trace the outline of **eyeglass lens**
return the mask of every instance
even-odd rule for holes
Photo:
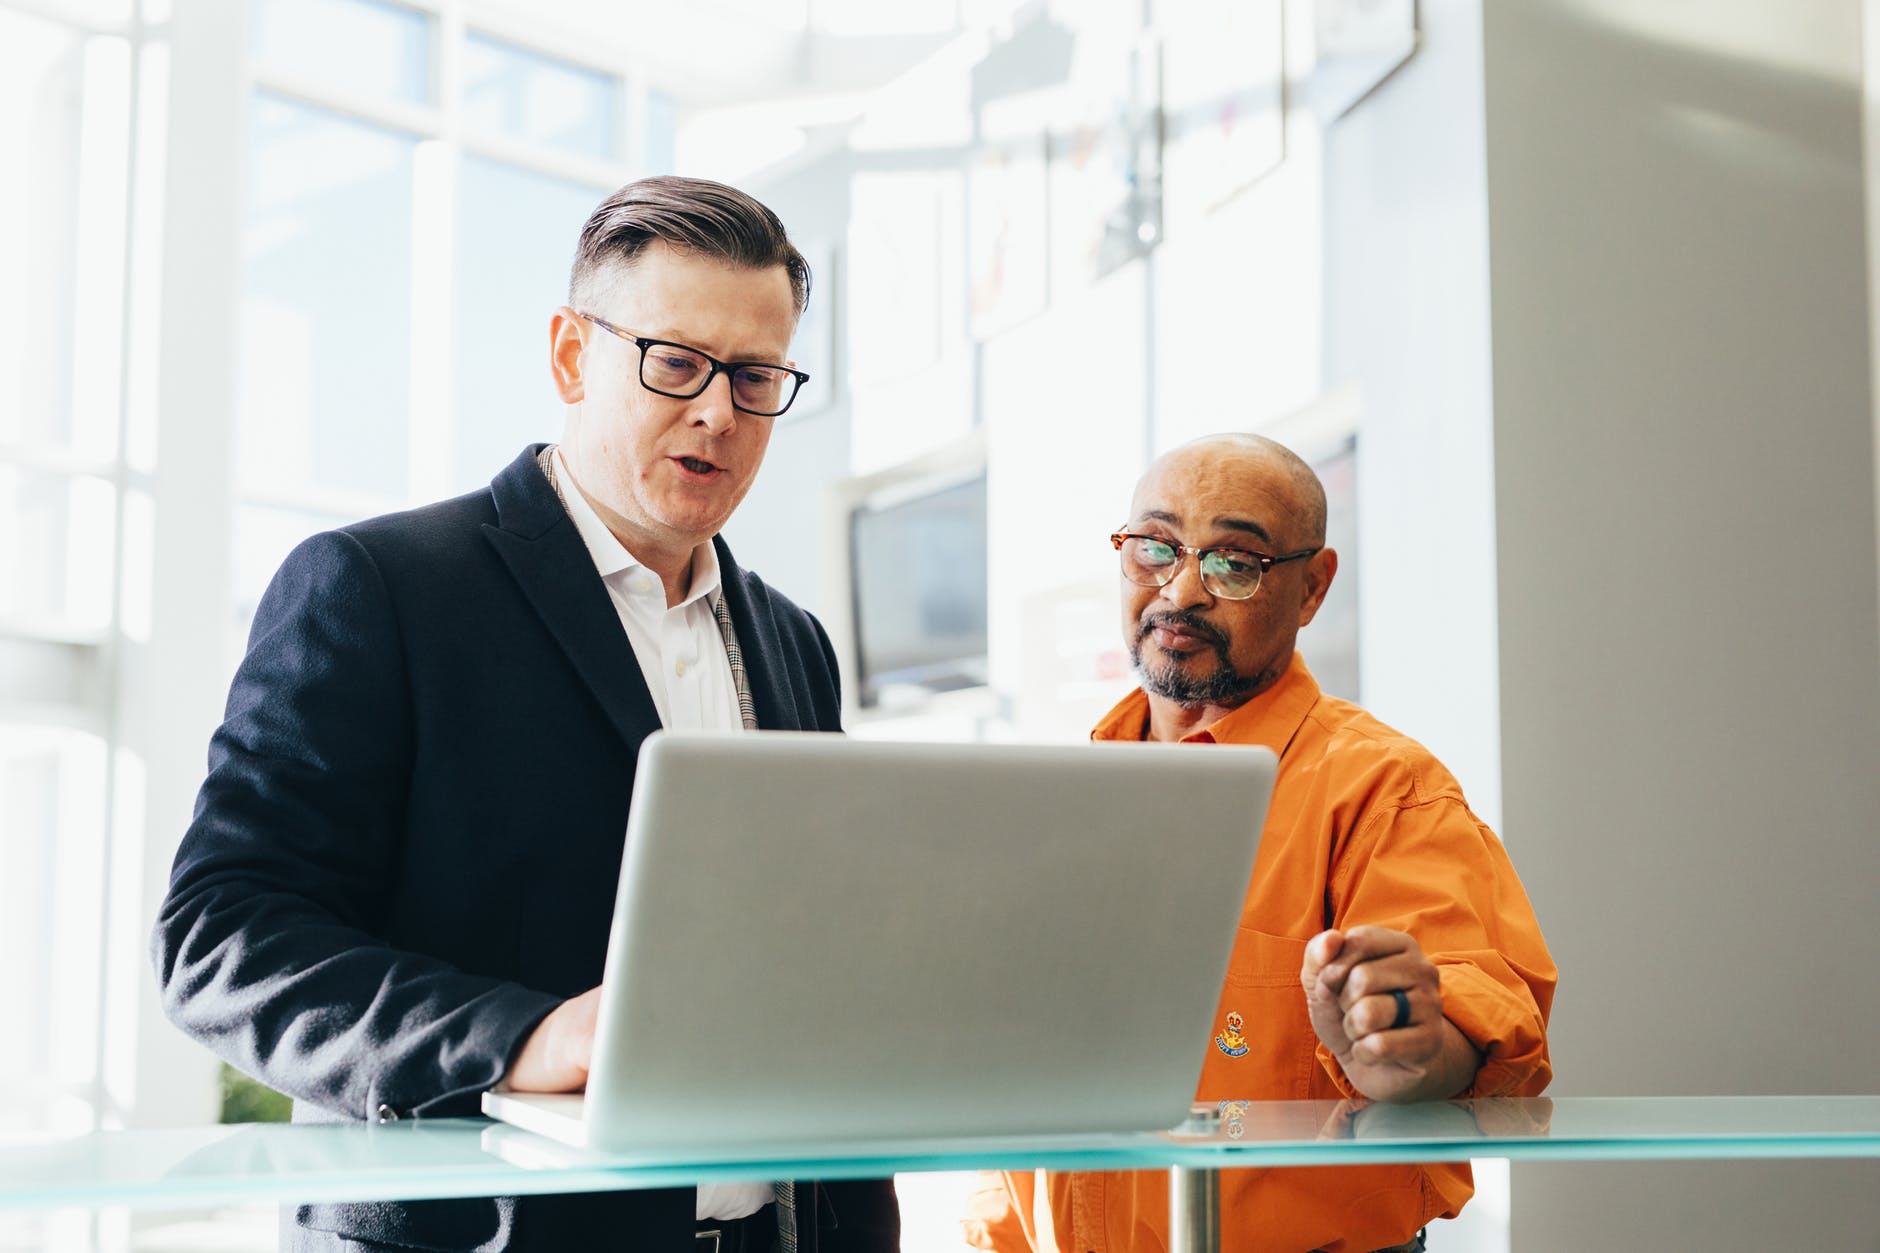
[[[1201,584],[1212,594],[1229,599],[1244,599],[1253,595],[1260,585],[1262,570],[1258,561],[1234,558],[1230,550],[1210,549],[1200,555]],[[1125,540],[1120,550],[1125,576],[1133,582],[1147,586],[1166,586],[1175,576],[1184,555],[1174,546],[1157,540],[1132,537]]]
[[[654,390],[682,397],[696,395],[706,386],[712,371],[711,362],[700,354],[675,345],[655,343],[645,347],[642,363],[642,381]],[[794,395],[798,379],[788,371],[755,365],[741,365],[729,372],[733,401],[739,408],[759,414],[776,414],[787,408]]]

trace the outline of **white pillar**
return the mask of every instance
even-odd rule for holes
[[[135,903],[136,926],[119,933],[109,956],[113,983],[128,995],[112,999],[107,1066],[109,1096],[130,1125],[157,1126],[213,1121],[217,1109],[216,1064],[208,1053],[173,1029],[159,1012],[145,946],[177,842],[188,823],[226,691],[229,617],[232,442],[235,422],[245,101],[243,3],[239,0],[175,0],[168,32],[168,111],[161,202],[161,295],[156,329],[156,402],[147,512],[150,526],[126,529],[132,564],[147,562],[149,597],[148,639],[124,641],[118,675],[121,779],[129,779],[120,802],[118,874]]]
[[[1880,633],[1862,103],[1861,0],[1718,0],[1695,7],[1602,0],[1500,0],[1485,9],[1504,802],[1507,829],[1562,973],[1552,1032],[1558,1095],[1872,1092],[1871,1040],[1880,1029],[1880,918],[1871,905],[1880,873]],[[1871,1164],[1796,1162],[1515,1166],[1514,1247],[1526,1250],[1869,1248],[1880,1228],[1880,1201]]]

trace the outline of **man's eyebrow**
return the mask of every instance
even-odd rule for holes
[[[1250,520],[1228,517],[1218,517],[1213,520],[1215,528],[1239,531],[1254,535],[1263,542],[1271,544],[1273,539],[1266,530],[1257,523]]]
[[[783,366],[788,356],[787,349],[773,359],[758,351],[723,353],[694,339],[687,338],[684,333],[668,329],[637,332],[646,338],[692,349],[728,363]]]
[[[1233,517],[1217,517],[1211,520],[1214,528],[1238,531],[1252,535],[1269,545],[1273,543],[1272,537],[1263,526],[1252,520]],[[1182,520],[1179,515],[1166,510],[1147,510],[1139,516],[1144,521],[1157,521],[1178,528]]]

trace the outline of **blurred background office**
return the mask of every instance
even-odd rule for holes
[[[561,423],[543,351],[579,225],[602,194],[635,175],[670,171],[732,180],[775,206],[812,261],[817,281],[795,354],[816,380],[774,434],[766,470],[727,532],[739,559],[822,616],[841,648],[855,733],[934,738],[1077,738],[1128,683],[1109,543],[1146,459],[1203,432],[1254,428],[1294,443],[1327,477],[1343,566],[1333,602],[1302,647],[1327,684],[1431,745],[1512,848],[1564,973],[1555,1015],[1557,1094],[1880,1092],[1869,1043],[1880,1031],[1880,572],[1872,253],[1879,6],[1858,0],[895,0],[697,0],[682,6],[565,0],[0,0],[0,1006],[0,1135],[205,1122],[253,1107],[156,1012],[143,945],[253,606],[279,558],[310,531],[473,488]],[[1870,1165],[1773,1163],[1482,1169],[1483,1197],[1433,1248],[1880,1248],[1880,1197]],[[257,1248],[270,1217],[69,1214],[0,1224],[0,1248]],[[945,1188],[913,1181],[909,1206],[945,1222]],[[909,1248],[945,1248],[953,1233],[912,1224]]]

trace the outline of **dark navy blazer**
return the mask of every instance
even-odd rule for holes
[[[179,1026],[235,1065],[295,1099],[297,1121],[472,1115],[536,1023],[559,1002],[600,983],[637,753],[659,718],[615,608],[579,535],[536,463],[537,445],[526,450],[483,491],[315,536],[293,550],[261,600],[152,943],[165,1011]],[[692,1189],[573,1196],[301,1206],[289,1231],[292,1249],[392,1248],[517,1250],[691,1247]],[[721,538],[714,543],[762,728],[839,730],[838,672],[832,648],[816,619],[736,565]],[[891,1187],[874,1181],[798,1189],[804,1246],[888,1250],[899,1242]]]

